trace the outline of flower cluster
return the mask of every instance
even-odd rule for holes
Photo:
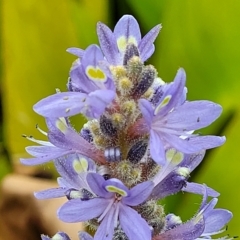
[[[20,159],[23,164],[34,165],[53,161],[60,176],[58,180],[59,188],[43,190],[34,195],[39,199],[66,197],[67,201],[58,211],[58,217],[64,222],[84,222],[95,233],[94,237],[85,232],[79,232],[79,239],[88,240],[184,240],[207,239],[225,230],[224,227],[232,217],[232,213],[224,209],[214,209],[219,193],[205,185],[189,182],[190,174],[201,162],[207,149],[218,147],[225,142],[225,137],[211,136],[200,136],[195,131],[209,125],[218,118],[222,111],[221,105],[208,101],[186,101],[187,90],[185,86],[186,78],[185,71],[180,67],[173,82],[166,83],[160,79],[154,66],[144,63],[154,52],[154,42],[162,26],[156,25],[142,38],[139,26],[134,17],[125,14],[118,22],[113,31],[100,21],[97,25],[97,33],[100,45],[91,45],[85,49],[71,48],[67,50],[78,57],[70,71],[66,92],[57,92],[34,105],[34,110],[45,118],[48,129],[47,133],[37,127],[49,140],[43,141],[24,136],[40,145],[27,147],[26,151],[34,157],[30,159]],[[183,191],[202,195],[203,200],[198,212],[188,221],[183,223],[180,217],[170,213],[165,213],[164,208],[158,201],[179,191]],[[88,120],[79,133],[71,126],[70,117],[82,113]],[[42,240],[53,239],[70,240],[64,232],[59,232],[53,237],[42,236]],[[220,239],[232,239],[227,236]],[[208,197],[213,198],[208,202]]]

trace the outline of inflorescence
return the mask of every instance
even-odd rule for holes
[[[222,111],[221,105],[208,101],[186,101],[187,88],[185,86],[186,77],[184,69],[179,69],[173,82],[167,83],[160,79],[154,66],[144,63],[154,52],[154,42],[162,26],[156,25],[142,38],[139,27],[134,17],[125,14],[118,22],[113,31],[100,21],[97,25],[97,33],[100,45],[91,45],[85,49],[71,48],[67,50],[78,57],[71,67],[66,93],[58,91],[34,105],[34,110],[45,118],[48,129],[46,133],[37,126],[40,132],[47,136],[48,141],[37,140],[32,137],[24,136],[40,146],[28,146],[25,150],[35,158],[21,160],[22,164],[35,165],[53,161],[60,176],[58,180],[59,188],[50,189],[35,193],[36,198],[41,199],[65,197],[69,200],[57,211],[58,218],[66,222],[84,222],[95,233],[94,237],[85,232],[79,232],[79,240],[182,240],[209,239],[214,235],[225,231],[224,227],[232,217],[232,213],[224,209],[214,209],[219,193],[205,185],[187,181],[191,173],[201,162],[207,149],[218,147],[225,142],[225,137],[211,136],[201,136],[194,132],[209,125],[218,118]],[[171,213],[167,214],[159,200],[180,191],[202,195],[202,203],[197,213],[188,222],[182,222],[181,218]],[[79,133],[73,129],[69,117],[82,113],[88,120]],[[42,235],[43,240],[55,239],[62,240],[70,239],[66,233],[58,232],[53,238]],[[220,239],[233,239],[226,235]],[[208,197],[212,198],[209,202]]]

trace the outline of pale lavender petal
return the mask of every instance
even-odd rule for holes
[[[115,225],[114,218],[115,208],[111,208],[109,212],[106,215],[102,221],[95,234],[94,239],[94,240],[98,240],[102,239],[107,240],[112,240],[114,232],[114,223]]]
[[[151,240],[151,234],[150,227],[144,219],[136,211],[129,207],[121,204],[120,207],[119,214],[119,218],[120,224],[123,230],[129,239],[130,240]]]
[[[85,105],[85,103],[87,95],[83,93],[75,92],[64,92],[62,93],[58,93],[50,96],[41,100],[33,106],[34,111],[41,115],[45,117],[66,117],[76,115],[76,114],[81,112]]]
[[[131,189],[130,188],[129,196],[126,197],[122,199],[122,202],[127,205],[132,206],[136,206],[140,204],[146,200],[149,196],[151,193],[154,186],[153,182],[149,181],[145,182],[144,182],[137,185]]]
[[[165,149],[162,141],[157,133],[152,130],[151,129],[150,136],[150,152],[151,156],[155,162],[159,164],[160,165],[164,165],[165,161]]]
[[[139,107],[144,118],[149,127],[150,127],[153,119],[153,108],[150,102],[145,99],[141,99],[137,102],[139,102]]]
[[[115,37],[111,30],[104,24],[100,22],[98,22],[97,27],[97,33],[99,40],[100,45],[104,55],[110,64],[116,65],[119,63],[118,48],[117,46]]]
[[[69,236],[65,233],[63,232],[59,232],[57,233],[51,238],[47,236],[43,235],[41,235],[41,239],[44,240],[52,240],[57,239],[66,240],[70,240]]]
[[[84,201],[83,201],[79,199],[74,199],[70,200],[63,205],[58,211],[58,215],[59,219],[65,222],[80,222],[89,220],[99,216],[103,213],[109,203],[109,201],[105,199],[99,198],[95,198]]]
[[[200,236],[204,230],[205,225],[204,223],[204,219],[199,217],[198,218],[194,218],[189,221],[186,223],[179,225],[172,229],[165,232],[154,238],[154,240],[194,240]]]
[[[155,108],[159,108],[159,106],[161,106],[159,110],[155,111],[155,115],[157,115],[157,116],[154,121],[158,121],[162,119],[161,118],[172,110],[175,106],[179,104],[179,102],[182,98],[185,86],[186,78],[186,74],[183,68],[180,68],[177,73],[173,82],[168,85],[167,84],[166,90],[160,100],[157,107]],[[167,96],[170,96],[170,98],[167,104],[163,106],[162,106],[162,102],[164,102]]]
[[[209,101],[190,101],[192,102],[187,102],[180,106],[175,109],[167,115],[166,119],[167,121],[164,127],[167,128],[177,129],[187,131],[195,130],[200,129],[209,125],[219,117],[222,111],[222,107],[219,105]]]
[[[114,189],[110,190],[107,189],[109,188],[114,188],[119,190],[123,192],[124,192],[124,196],[128,196],[130,191],[129,190],[123,183],[123,182],[118,179],[114,178],[111,178],[107,180],[103,183],[103,186],[106,190],[110,192],[114,192],[115,193]],[[119,194],[121,195],[120,192]]]
[[[187,185],[183,187],[183,191],[197,194],[201,194],[202,195],[203,193],[203,185],[201,184],[196,183],[192,182],[187,182]],[[218,192],[211,188],[206,186],[204,186],[205,187],[206,187],[208,197],[209,196],[214,197],[218,197],[220,194]]]
[[[82,58],[83,54],[84,54],[84,50],[74,47],[70,47],[72,48],[68,48],[66,51],[80,58]]]
[[[178,192],[183,188],[186,183],[186,177],[180,175],[174,172],[172,172],[159,183],[155,186],[153,190],[150,198],[156,200],[164,198],[167,196],[174,194]]]
[[[33,156],[37,157],[41,157],[46,155],[49,154],[53,155],[55,154],[57,155],[65,153],[67,151],[64,149],[58,148],[54,146],[29,146],[25,148],[27,152]]]
[[[112,102],[115,97],[115,92],[111,90],[97,90],[95,91],[90,93],[88,99],[87,104],[88,102],[88,108],[86,108],[81,112],[84,114],[88,117],[93,118],[99,118],[103,113],[106,107]]]
[[[100,60],[103,60],[103,55],[100,49],[97,45],[93,44],[92,44],[85,50],[83,58],[81,63],[82,63],[83,68],[86,69],[89,65],[92,66],[96,68],[97,67]]]
[[[117,23],[114,29],[114,34],[116,38],[117,39],[123,36],[126,38],[126,39],[128,43],[129,38],[131,37],[135,39],[137,44],[137,47],[141,39],[141,34],[140,29],[138,23],[134,17],[130,15],[124,15]]]
[[[27,165],[37,165],[45,163],[58,158],[58,157],[69,154],[73,151],[71,150],[61,150],[63,151],[53,152],[43,152],[43,155],[41,156],[39,155],[38,157],[34,158],[26,158],[28,159],[21,158],[20,160],[22,164]],[[41,147],[43,146],[38,146]]]
[[[153,43],[158,35],[161,29],[161,25],[159,24],[153,28],[144,36],[140,42],[138,47],[140,54],[141,58],[143,62],[147,60],[152,54],[154,50],[154,46]]]
[[[87,177],[87,181],[89,185],[89,186],[94,193],[99,196],[105,198],[109,198],[113,196],[115,194],[113,193],[107,192],[103,185],[104,185],[105,181],[105,179],[100,175],[96,173],[88,173]]]
[[[180,165],[184,167],[186,166],[190,169],[191,173],[202,161],[206,152],[207,151],[204,150],[200,151],[200,152],[189,155],[185,155],[184,159],[181,163]]]
[[[160,134],[165,140],[168,143],[179,151],[184,153],[191,154],[202,151],[203,150],[214,148],[220,146],[224,143],[226,139],[225,137],[211,136],[201,136],[193,137],[185,139],[182,139],[176,136],[165,133]]]
[[[79,232],[78,235],[79,239],[82,240],[93,240],[93,237],[86,232]]]
[[[231,219],[233,216],[233,215],[230,211],[223,209],[215,209],[207,216],[206,217],[204,213],[205,221],[205,227],[203,236],[216,233],[222,229]]]
[[[66,189],[60,188],[51,188],[53,189],[49,189],[41,191],[35,192],[34,195],[37,199],[44,199],[57,198],[65,196]]]

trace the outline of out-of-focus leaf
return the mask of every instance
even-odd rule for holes
[[[98,20],[106,21],[106,9],[107,3],[103,0],[98,1],[98,7],[91,1],[84,0],[80,1],[75,1],[53,0],[49,1],[25,0],[20,1],[8,0],[2,0],[2,14],[3,24],[2,28],[3,60],[3,76],[2,83],[3,87],[4,127],[6,144],[11,154],[20,153],[24,152],[24,147],[30,143],[20,137],[22,133],[31,135],[32,133],[36,138],[43,137],[33,128],[37,122],[44,129],[44,120],[32,111],[32,105],[42,98],[48,95],[55,93],[55,88],[60,88],[63,92],[66,88],[66,84],[70,67],[75,58],[65,51],[69,47],[75,46],[84,48],[89,44],[96,40],[96,24]]]

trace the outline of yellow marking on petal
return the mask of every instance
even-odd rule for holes
[[[172,162],[171,161],[174,156],[176,152],[177,151],[173,148],[169,149],[166,151],[166,158],[168,162]]]
[[[55,124],[58,129],[62,132],[65,133],[66,132],[68,127],[65,119],[64,118],[60,118],[56,120]]]
[[[136,37],[130,36],[129,35],[128,39],[124,36],[122,36],[117,39],[117,44],[120,52],[124,52],[126,50],[127,44],[132,43],[136,45],[137,47],[137,42],[135,38]]]
[[[171,95],[167,95],[163,100],[155,109],[154,114],[157,115],[160,110],[167,105],[172,97]]]
[[[63,100],[68,100],[69,98],[70,97],[67,96],[63,97]]]
[[[176,165],[180,163],[183,159],[184,158],[184,154],[180,152],[176,152],[172,159],[172,162],[176,163],[174,164]]]
[[[127,192],[125,192],[125,191],[121,189],[116,187],[117,186],[108,185],[110,186],[106,186],[106,189],[110,192],[118,193],[119,195],[123,196],[127,196]]]
[[[74,160],[72,164],[73,164],[73,169],[78,173],[87,172],[88,166],[88,162],[85,158],[81,157],[83,158],[80,158],[80,160],[76,159]]]
[[[101,82],[105,82],[107,80],[107,76],[106,75],[100,68],[96,67],[96,68],[93,66],[88,66],[86,69],[86,74],[90,80],[95,81]]]

